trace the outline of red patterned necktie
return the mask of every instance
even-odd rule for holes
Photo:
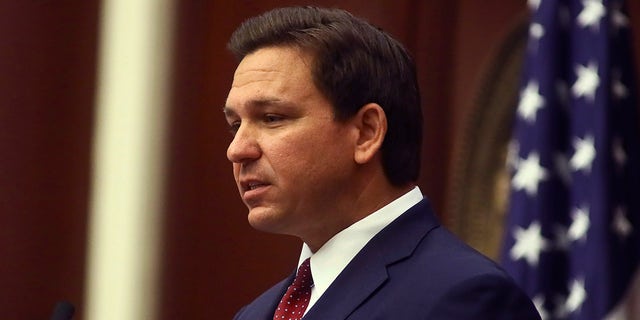
[[[313,280],[310,268],[310,258],[307,258],[300,266],[293,282],[288,288],[285,294],[281,300],[274,314],[274,320],[297,320],[301,319],[308,305],[311,294],[311,289],[313,286]]]

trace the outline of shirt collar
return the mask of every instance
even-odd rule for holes
[[[303,244],[298,265],[308,258],[311,257],[311,270],[314,283],[309,309],[326,290],[358,252],[379,232],[410,208],[422,200],[423,196],[420,190],[417,186],[410,191],[376,211],[336,234],[320,248],[317,252],[313,253],[307,245]]]

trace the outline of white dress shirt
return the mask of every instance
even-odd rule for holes
[[[379,232],[410,208],[422,200],[423,196],[419,187],[415,188],[378,210],[348,227],[335,235],[322,246],[317,252],[313,253],[307,245],[303,244],[298,266],[305,260],[310,257],[311,271],[314,283],[312,290],[309,304],[306,310],[310,310],[331,284],[348,264],[367,243]]]

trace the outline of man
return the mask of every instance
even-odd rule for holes
[[[414,63],[403,46],[387,34],[344,11],[306,7],[277,9],[246,21],[232,35],[228,48],[240,59],[223,112],[234,136],[227,151],[241,197],[248,208],[248,222],[258,230],[297,236],[304,242],[298,271],[270,289],[237,313],[236,319],[321,319],[540,319],[532,303],[504,272],[491,261],[462,243],[442,227],[416,185],[420,163],[422,120]]]

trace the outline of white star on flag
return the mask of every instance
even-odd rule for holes
[[[525,189],[528,195],[536,195],[537,193],[539,183],[548,176],[547,170],[540,166],[540,160],[537,152],[531,152],[526,159],[520,158],[518,162],[516,172],[512,180],[513,187],[517,190]]]
[[[587,205],[582,208],[575,208],[572,213],[572,222],[569,228],[568,233],[568,238],[572,241],[578,240],[582,241],[586,240],[588,230],[590,226],[589,209]]]
[[[628,95],[628,89],[621,80],[621,73],[619,69],[617,69],[612,71],[612,89],[613,95],[616,99],[620,100],[626,98]]]
[[[619,6],[614,6],[612,14],[612,23],[615,27],[619,29],[621,28],[625,28],[629,26],[629,21],[628,17],[624,14]]]
[[[584,170],[588,172],[592,171],[591,170],[592,164],[596,156],[596,150],[594,146],[594,139],[592,135],[587,135],[583,140],[578,137],[574,137],[573,146],[575,151],[569,162],[571,169],[575,171]]]
[[[606,9],[603,4],[601,0],[583,0],[583,8],[577,18],[578,25],[582,27],[591,27],[597,30],[599,27],[600,20],[603,18],[606,13]]]
[[[619,206],[616,209],[614,214],[612,226],[616,234],[618,234],[621,238],[625,238],[629,236],[633,231],[633,227],[630,222],[627,218],[626,211],[624,207]]]
[[[536,266],[539,260],[540,252],[548,247],[548,241],[542,236],[540,223],[536,221],[531,223],[527,229],[517,226],[513,233],[513,235],[516,241],[510,252],[511,259],[518,260],[524,257],[529,265]]]
[[[574,279],[569,290],[569,296],[566,301],[565,306],[566,311],[572,313],[580,309],[580,308],[586,299],[587,294],[584,287],[584,279],[576,280]]]
[[[537,23],[533,23],[529,28],[529,35],[533,38],[538,40],[542,38],[543,37],[545,33],[545,29],[544,28],[541,24]]]
[[[539,86],[537,81],[532,80],[528,82],[528,83],[525,89],[521,92],[520,96],[520,100],[517,111],[519,115],[530,123],[535,122],[536,118],[536,114],[539,109],[543,107],[545,100],[539,93]]]
[[[541,3],[541,0],[527,0],[527,2],[529,7],[532,11],[536,11],[538,10]]]
[[[615,137],[613,140],[612,144],[612,148],[613,158],[615,162],[618,167],[622,167],[626,164],[627,160],[627,155],[623,145],[622,144],[620,137]]]
[[[591,62],[586,66],[580,65],[576,65],[575,70],[577,77],[576,81],[573,85],[571,89],[573,95],[577,98],[583,97],[587,97],[590,101],[594,100],[596,91],[600,83],[600,79],[598,75],[598,66],[596,62]]]
[[[540,294],[531,299],[538,312],[542,320],[548,319],[549,317],[548,312],[544,307],[544,301],[545,301],[544,297]]]

